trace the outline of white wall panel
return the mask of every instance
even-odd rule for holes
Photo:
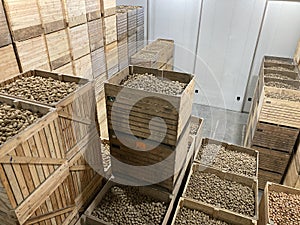
[[[197,86],[200,92],[195,97],[195,102],[201,104],[207,104],[213,106],[239,111],[242,109],[245,90],[250,69],[260,24],[262,19],[264,6],[264,1],[260,0],[204,0],[202,16],[201,20],[200,33],[195,73],[196,75]],[[237,97],[241,97],[238,102]]]
[[[192,73],[193,71],[195,59],[195,51],[197,44],[197,40],[200,12],[201,0],[182,0],[178,1],[170,0],[150,0],[149,3],[150,12],[149,19],[149,40],[154,40],[158,38],[167,38],[175,40],[175,60],[174,64],[176,70],[184,71]]]

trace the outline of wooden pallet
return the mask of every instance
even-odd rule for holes
[[[82,24],[82,25],[74,27],[69,29],[69,34],[70,42],[71,52],[73,59],[74,60],[75,60],[90,53],[90,45],[89,40],[88,25],[86,24]]]
[[[220,209],[222,208],[213,207],[207,204],[195,201],[195,200],[183,198],[180,198],[176,208],[175,210],[175,214],[173,217],[171,225],[174,225],[176,221],[176,218],[180,212],[181,209],[184,208],[202,212],[206,214],[211,218],[229,223],[229,224],[242,225],[256,225],[257,221],[248,218],[241,215],[239,215],[228,210]],[[197,221],[197,218],[194,218],[195,221]]]
[[[261,200],[260,205],[259,218],[258,225],[270,225],[275,223],[270,220],[269,207],[269,193],[272,192],[276,192],[280,193],[280,192],[288,194],[291,194],[300,195],[300,190],[281,185],[268,182],[264,188],[264,193]]]
[[[187,199],[192,199],[188,197],[187,196],[187,190],[189,183],[192,178],[192,174],[195,173],[208,173],[213,174],[221,178],[222,179],[231,181],[239,183],[247,186],[251,188],[255,194],[255,214],[253,217],[249,217],[232,211],[233,210],[227,210],[234,213],[237,215],[240,215],[251,220],[258,220],[258,209],[259,211],[258,202],[258,187],[257,180],[253,180],[253,179],[237,175],[224,172],[198,164],[199,163],[194,163],[191,170],[183,192],[183,197]],[[195,200],[197,202],[204,203],[211,207],[216,207],[214,205],[199,201]]]
[[[188,123],[176,145],[176,147],[158,143],[154,141],[148,141],[146,142],[130,135],[118,132],[114,132],[108,123],[109,129],[110,150],[112,157],[112,174],[118,179],[126,179],[139,182],[140,181],[149,184],[157,184],[158,187],[164,188],[171,193],[172,193],[176,185],[177,180],[180,175],[181,171],[184,166],[187,159],[188,152],[189,130],[189,123]],[[194,144],[190,151],[191,153],[189,158],[193,157]],[[160,163],[163,163],[163,169],[161,168]],[[161,182],[157,182],[158,179]],[[129,166],[124,166],[124,164]]]
[[[92,64],[93,78],[95,79],[102,75],[102,74],[106,73],[106,59],[104,49],[104,47],[102,47],[92,52],[91,55]]]
[[[116,13],[117,25],[117,40],[120,41],[127,37],[127,11],[123,9],[117,9]]]
[[[138,137],[144,138],[148,138],[150,134],[149,126],[149,122],[152,117],[158,117],[163,118],[167,126],[167,133],[164,132],[165,124],[159,123],[153,123],[153,130],[158,132],[152,134],[154,141],[158,141],[160,142],[163,137],[162,143],[175,146],[177,141],[185,127],[190,117],[192,105],[194,82],[193,76],[189,74],[151,69],[134,66],[129,66],[129,67],[120,72],[110,79],[105,84],[105,92],[107,108],[107,113],[110,126],[118,125],[114,128],[123,133],[128,133],[126,126],[128,123],[128,119],[126,119],[126,110],[130,110],[131,131]],[[183,82],[188,84],[184,91],[181,95],[175,96],[164,95],[156,93],[149,93],[145,91],[123,87],[120,83],[130,75],[135,73],[140,74],[148,73],[158,77],[163,77],[170,80]],[[114,107],[113,112],[119,113],[111,121],[112,111],[112,107]],[[136,98],[141,98],[140,103],[136,103]],[[123,92],[122,96],[117,97],[121,90]],[[132,107],[130,104],[136,104]]]
[[[127,36],[122,40],[118,41],[118,55],[119,65],[119,69],[121,70],[125,68],[129,65],[128,48],[128,41]]]
[[[0,47],[6,46],[12,43],[9,29],[8,28],[8,24],[6,18],[6,17],[2,3],[1,1],[0,6]]]
[[[109,17],[107,16],[115,15],[116,9],[116,0],[102,0],[100,1],[101,3],[101,9],[104,17]]]
[[[39,36],[43,33],[42,23],[40,17],[38,4],[36,0],[29,0],[25,2],[24,1],[6,0],[4,3],[5,10],[7,14],[10,29],[12,33],[12,37],[14,41],[22,41]]]
[[[37,0],[38,3],[40,15],[44,32],[46,34],[64,29],[68,26],[67,25],[64,12],[64,8],[61,0],[46,0],[48,1],[41,0]]]
[[[68,34],[67,30],[65,29],[64,29],[59,31],[45,35],[47,47],[47,50],[49,55],[51,70],[54,70],[62,66],[71,62],[72,61],[69,43]]]
[[[118,62],[118,48],[117,41],[114,42],[110,44],[105,46],[105,51],[106,65],[108,77],[110,77],[119,71]]]
[[[288,186],[300,189],[300,145],[298,142],[298,146],[292,156],[291,162],[288,168],[284,179],[283,184]]]
[[[23,41],[14,43],[16,44],[17,54],[21,64],[21,67],[22,71],[26,71],[32,69],[37,69],[50,70],[50,66],[49,62],[45,38],[42,34],[42,36],[37,37]]]
[[[85,1],[79,0],[64,0],[65,9],[66,17],[68,24],[69,27],[73,27],[78,25],[83,24],[87,22],[87,16],[86,18],[87,13],[85,3]]]
[[[101,18],[101,6],[100,1],[96,0],[85,0],[86,12],[86,16],[88,21],[96,20]]]
[[[117,41],[117,19],[116,15],[111,15],[113,16],[105,17],[103,21],[104,21],[103,25],[104,29],[104,39],[105,45],[108,45],[116,41]]]
[[[16,74],[20,73],[19,72],[19,68],[16,59],[15,53],[12,45],[7,45],[9,46],[1,47],[0,50],[0,56],[1,54],[0,63],[0,68],[2,68],[3,72],[0,76],[0,81],[7,79],[8,79]]]
[[[90,47],[90,51],[92,52],[104,46],[103,31],[102,24],[102,20],[101,18],[99,19],[88,22],[88,28]]]
[[[104,224],[111,225],[111,223],[103,222],[105,221],[100,220],[92,215],[92,213],[97,206],[99,205],[106,194],[112,187],[118,185],[112,181],[108,181],[107,183],[94,200],[89,207],[85,212],[81,222],[84,224],[89,225],[102,225]],[[168,222],[171,215],[175,199],[174,197],[170,197],[168,193],[155,189],[148,187],[139,187],[139,191],[141,194],[145,194],[153,198],[164,202],[168,204],[168,208],[161,225],[166,225]]]
[[[281,183],[283,176],[282,174],[277,173],[261,169],[259,169],[258,174],[258,187],[260,190],[264,190],[264,188],[267,182],[271,182],[279,184]]]
[[[91,55],[89,54],[73,61],[74,67],[74,72],[76,76],[78,76],[82,77],[86,79],[92,80],[93,78],[92,63],[91,59]]]

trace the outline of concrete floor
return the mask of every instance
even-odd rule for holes
[[[192,115],[198,116],[204,119],[203,130],[203,137],[206,137],[230,143],[239,145],[243,145],[244,140],[245,128],[247,121],[248,117],[248,113],[242,113],[223,109],[202,105],[194,104],[193,106]]]

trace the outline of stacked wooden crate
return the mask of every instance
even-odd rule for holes
[[[22,83],[19,79],[33,77],[38,80],[42,77],[46,79],[50,78],[64,82],[74,82],[79,85],[77,89],[58,102],[49,103],[33,100],[31,96],[27,97],[1,91],[0,102],[13,106],[19,109],[25,109],[40,113],[43,116],[30,126],[6,142],[1,146],[0,165],[0,180],[1,192],[0,199],[2,203],[0,209],[0,223],[6,225],[19,224],[69,224],[88,203],[101,186],[102,180],[101,175],[103,171],[100,149],[100,142],[93,118],[95,103],[93,84],[86,79],[42,71],[35,70],[26,72],[4,81],[0,85],[2,89],[16,81]],[[32,87],[30,82],[23,82],[23,88],[27,85]]]
[[[1,74],[0,79],[0,81],[4,79],[8,78],[13,75],[19,73],[19,70],[15,54],[12,43],[11,36],[9,31],[5,13],[3,8],[2,1],[0,4],[0,52],[1,56],[0,61],[0,66],[2,70],[6,73],[4,78],[4,74]]]
[[[128,49],[128,45],[127,26],[127,21],[128,23],[127,16],[127,10],[123,9],[119,9],[118,6],[116,10],[117,16],[117,31],[118,47],[119,67],[120,71],[129,65]]]
[[[158,69],[173,70],[174,45],[174,41],[170,40],[162,39],[157,39],[157,40],[144,47],[144,48],[132,56],[131,56],[130,60],[130,64],[140,66],[153,68]]]
[[[192,104],[194,83],[193,75],[144,68],[140,67],[130,66],[109,79],[105,86],[105,95],[108,121],[110,144],[110,149],[112,156],[112,171],[115,177],[126,182],[144,182],[149,183],[154,182],[166,176],[170,178],[159,183],[158,186],[162,187],[172,192],[176,184],[176,180],[185,161],[187,156],[190,117]],[[146,74],[144,73],[152,74],[155,76],[182,82],[188,84],[181,95],[175,96],[153,93],[149,96],[148,92],[122,86],[121,82],[129,76],[133,74]],[[167,124],[154,122],[152,130],[155,130],[150,137],[149,123],[152,117],[159,117],[166,121]],[[163,163],[166,158],[167,165],[162,170],[155,166],[156,163]],[[141,96],[141,100],[135,104],[134,100],[131,96],[137,97]],[[128,104],[133,104],[132,110]],[[153,149],[150,151],[145,151],[145,149]],[[135,166],[140,166],[138,171]],[[151,138],[145,142],[142,140]],[[126,117],[129,116],[129,121]]]
[[[245,139],[245,145],[256,149],[260,152],[259,173],[259,188],[263,189],[267,181],[278,183],[282,182],[282,179],[285,173],[292,154],[295,149],[295,145],[299,134],[300,122],[300,102],[299,104],[300,94],[299,88],[300,86],[299,75],[292,59],[266,56],[263,60],[259,78],[255,91],[247,125],[247,129]]]
[[[104,15],[103,21],[104,35],[104,39],[105,51],[106,61],[107,73],[108,77],[112,77],[111,76],[119,71],[118,53],[117,34],[117,26],[116,5],[116,0],[112,1],[104,0],[102,2],[102,8]]]
[[[144,47],[145,43],[145,37],[144,32],[145,34],[144,19],[144,8],[142,6],[138,6],[136,7],[137,9],[137,51],[141,50]]]
[[[285,176],[283,184],[288,186],[293,187],[300,189],[300,144],[299,139],[293,155],[292,156],[291,161]]]

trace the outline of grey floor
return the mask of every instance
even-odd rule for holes
[[[248,117],[248,113],[242,113],[223,109],[202,105],[193,104],[193,108],[192,115],[198,116],[204,119],[203,128],[203,137],[206,137],[230,143],[239,145],[243,145],[244,140],[245,128],[247,121]]]

